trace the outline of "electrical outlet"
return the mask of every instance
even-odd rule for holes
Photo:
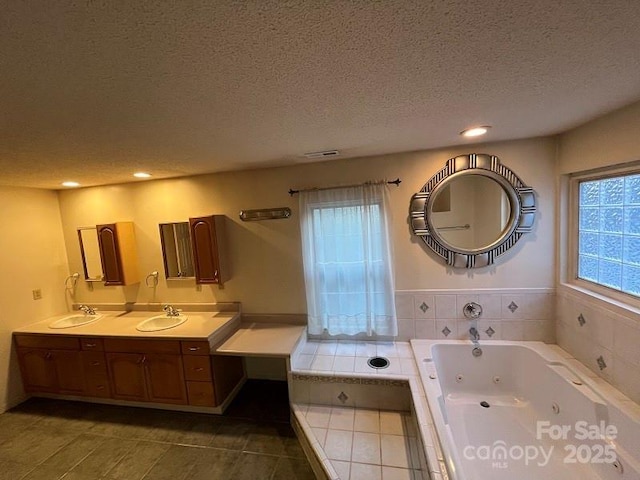
[[[35,289],[33,290],[32,291],[33,299],[36,300],[42,299],[42,293],[41,289]]]

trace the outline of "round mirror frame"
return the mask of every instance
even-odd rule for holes
[[[512,248],[523,234],[531,231],[534,223],[536,208],[535,196],[532,188],[525,185],[513,171],[501,164],[497,156],[485,154],[466,154],[449,159],[444,167],[434,175],[430,179],[419,192],[413,195],[410,204],[410,223],[413,233],[421,238],[429,248],[446,261],[449,266],[463,268],[478,268],[492,265],[496,258]],[[503,189],[509,199],[511,209],[508,223],[498,239],[486,246],[471,250],[457,247],[446,242],[433,225],[429,213],[438,192],[455,179],[464,175],[481,175],[496,181]]]

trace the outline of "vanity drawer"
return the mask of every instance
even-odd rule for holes
[[[210,347],[208,341],[182,341],[181,344],[182,353],[186,355],[210,355]]]
[[[190,381],[205,381],[203,382],[211,381],[211,371],[210,356],[202,356],[190,355],[183,357],[184,370],[186,379]]]
[[[18,346],[22,347],[54,349],[61,350],[79,350],[79,343],[78,338],[74,337],[61,336],[59,335],[53,334],[51,335],[15,335],[15,339]]]
[[[85,374],[86,375],[107,375],[107,370],[105,357],[103,352],[94,352],[82,351],[82,362]]]
[[[198,382],[188,381],[187,385],[189,404],[195,406],[215,406],[216,404],[213,384],[209,382]]]
[[[104,351],[104,346],[102,338],[81,338],[80,341],[82,350],[91,351]]]
[[[87,378],[86,383],[86,396],[105,398],[110,398],[111,396],[108,375],[97,375],[94,377]]]
[[[180,354],[180,341],[131,339],[104,338],[104,350],[108,352],[123,353],[150,353],[173,354]]]

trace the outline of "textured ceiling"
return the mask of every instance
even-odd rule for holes
[[[61,180],[74,179],[85,185],[127,182],[134,170],[150,171],[156,178],[302,162],[302,153],[337,148],[347,157],[424,149],[464,143],[458,132],[471,124],[493,124],[487,141],[555,134],[640,98],[640,2],[635,0],[450,0],[414,1],[334,0],[250,1],[194,0],[179,2],[155,1],[87,1],[4,0],[0,20],[0,184],[58,189]]]

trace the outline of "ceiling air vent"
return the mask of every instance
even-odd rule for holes
[[[305,153],[304,156],[305,157],[309,159],[314,159],[327,158],[339,156],[340,154],[338,150],[328,150],[330,151],[313,152],[309,153]]]

